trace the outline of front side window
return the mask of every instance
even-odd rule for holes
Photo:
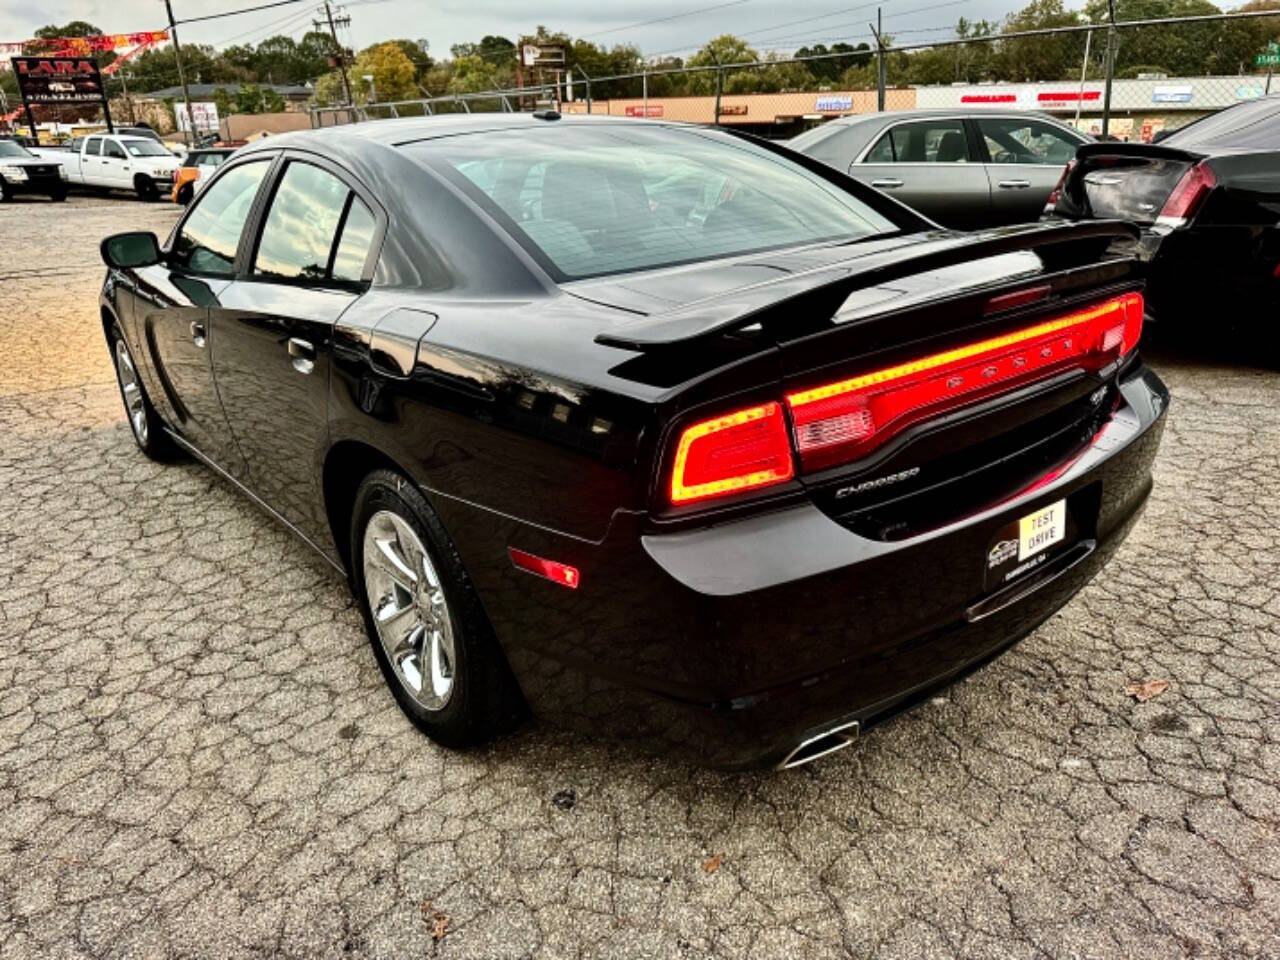
[[[1051,125],[1036,120],[1013,118],[981,117],[976,120],[993,164],[1042,164],[1062,167],[1074,157],[1078,142]]]
[[[900,226],[852,193],[782,156],[721,132],[660,126],[640,128],[619,123],[522,130],[518,136],[496,131],[422,141],[407,147],[459,183],[504,224],[515,239],[541,257],[565,279],[640,270],[809,243],[857,239],[898,230]]]
[[[217,276],[233,276],[236,251],[260,184],[270,165],[270,158],[245,163],[230,170],[201,193],[191,214],[183,224],[175,239],[171,258],[175,265],[185,267],[195,272]]]
[[[162,144],[151,140],[130,140],[124,141],[125,147],[132,156],[169,156],[173,155]]]
[[[863,163],[963,163],[969,160],[967,140],[962,121],[941,119],[909,122],[897,125],[885,133],[875,144],[864,159]]]
[[[258,276],[294,280],[323,280],[330,276],[330,259],[352,192],[346,184],[331,173],[310,164],[293,160],[286,169],[277,187],[266,216],[253,266],[253,273]]]
[[[103,148],[103,156],[115,159],[126,159],[126,155],[124,151],[116,141],[104,141]]]

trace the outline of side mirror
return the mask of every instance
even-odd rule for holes
[[[129,232],[110,236],[101,241],[100,250],[102,258],[108,267],[119,269],[139,268],[159,263],[162,257],[158,241],[154,233],[148,232]]]

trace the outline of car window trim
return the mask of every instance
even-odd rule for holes
[[[164,266],[194,278],[223,280],[230,281],[238,277],[238,266],[244,244],[245,232],[254,219],[255,212],[262,199],[263,185],[271,179],[273,170],[279,161],[279,152],[262,151],[250,154],[232,163],[224,164],[200,191],[201,195],[190,204],[173,228],[161,249]],[[244,164],[268,161],[268,168],[264,174],[237,243],[236,254],[233,260],[233,269],[231,274],[192,270],[189,266],[176,264],[170,261],[177,236],[198,207],[202,198],[219,178],[231,170]]]
[[[239,281],[321,289],[361,292],[372,283],[388,220],[384,208],[348,169],[320,155],[309,151],[291,148],[279,152],[277,164],[269,173],[270,185],[265,197],[261,195],[248,224],[253,230],[242,235],[241,242],[243,261],[238,258],[235,280]],[[374,216],[375,226],[359,280],[336,280],[327,275],[324,279],[276,277],[253,274],[252,268],[260,243],[266,215],[278,187],[292,161],[307,163],[333,175],[348,188],[348,197],[337,225],[330,249],[326,273],[330,274],[353,197],[361,199]]]
[[[966,133],[966,144],[969,154],[973,154],[973,145],[969,138],[968,115],[948,115],[924,116],[900,119],[889,123],[878,131],[856,156],[850,169],[865,162],[865,158],[884,135],[899,127],[909,124],[936,121],[955,121],[959,123],[962,131]],[[899,161],[895,159],[891,164],[896,167],[924,167],[935,168],[939,166],[939,161]],[[977,165],[980,161],[971,155],[965,162],[944,162],[944,166],[954,166]],[[896,159],[896,144],[892,149]],[[886,165],[877,162],[869,165]]]
[[[981,128],[981,121],[984,117],[972,116],[967,119],[972,127],[975,143],[980,152],[981,163],[1002,168],[1015,167],[1059,167],[1054,163],[996,163],[992,158]],[[1076,130],[1058,122],[1054,119],[1029,115],[993,114],[990,119],[1014,120],[1030,123],[1040,123],[1052,128],[1063,134],[1065,139],[1074,139],[1076,148],[1089,142],[1088,138]]]

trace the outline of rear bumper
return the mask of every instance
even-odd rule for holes
[[[857,721],[864,729],[964,674],[1023,637],[1074,595],[1110,558],[1136,519],[1151,488],[1151,468],[1160,440],[1169,393],[1154,374],[1139,364],[1120,385],[1124,402],[1084,455],[1051,484],[954,524],[899,542],[862,538],[809,504],[689,532],[644,534],[637,519],[617,518],[604,542],[590,545],[524,526],[500,532],[512,545],[580,567],[581,589],[567,590],[494,562],[476,566],[462,549],[515,673],[535,713],[572,726],[691,753],[707,764],[731,768],[776,763],[798,743],[839,724]],[[1066,497],[1079,525],[1074,538],[1040,567],[1000,590],[983,586],[986,554],[997,531],[1031,511]]]

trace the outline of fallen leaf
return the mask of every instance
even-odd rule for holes
[[[715,873],[719,868],[722,862],[722,855],[717,854],[703,861],[702,868],[706,873],[711,874]]]
[[[1131,682],[1125,685],[1124,692],[1128,695],[1135,697],[1138,702],[1146,702],[1164,692],[1169,687],[1169,681],[1165,680],[1140,681]]]
[[[434,914],[432,930],[433,939],[438,942],[444,938],[451,919],[448,915],[438,912]]]
[[[427,919],[433,915],[434,909],[432,901],[427,898],[420,903],[420,910],[424,919]]]

